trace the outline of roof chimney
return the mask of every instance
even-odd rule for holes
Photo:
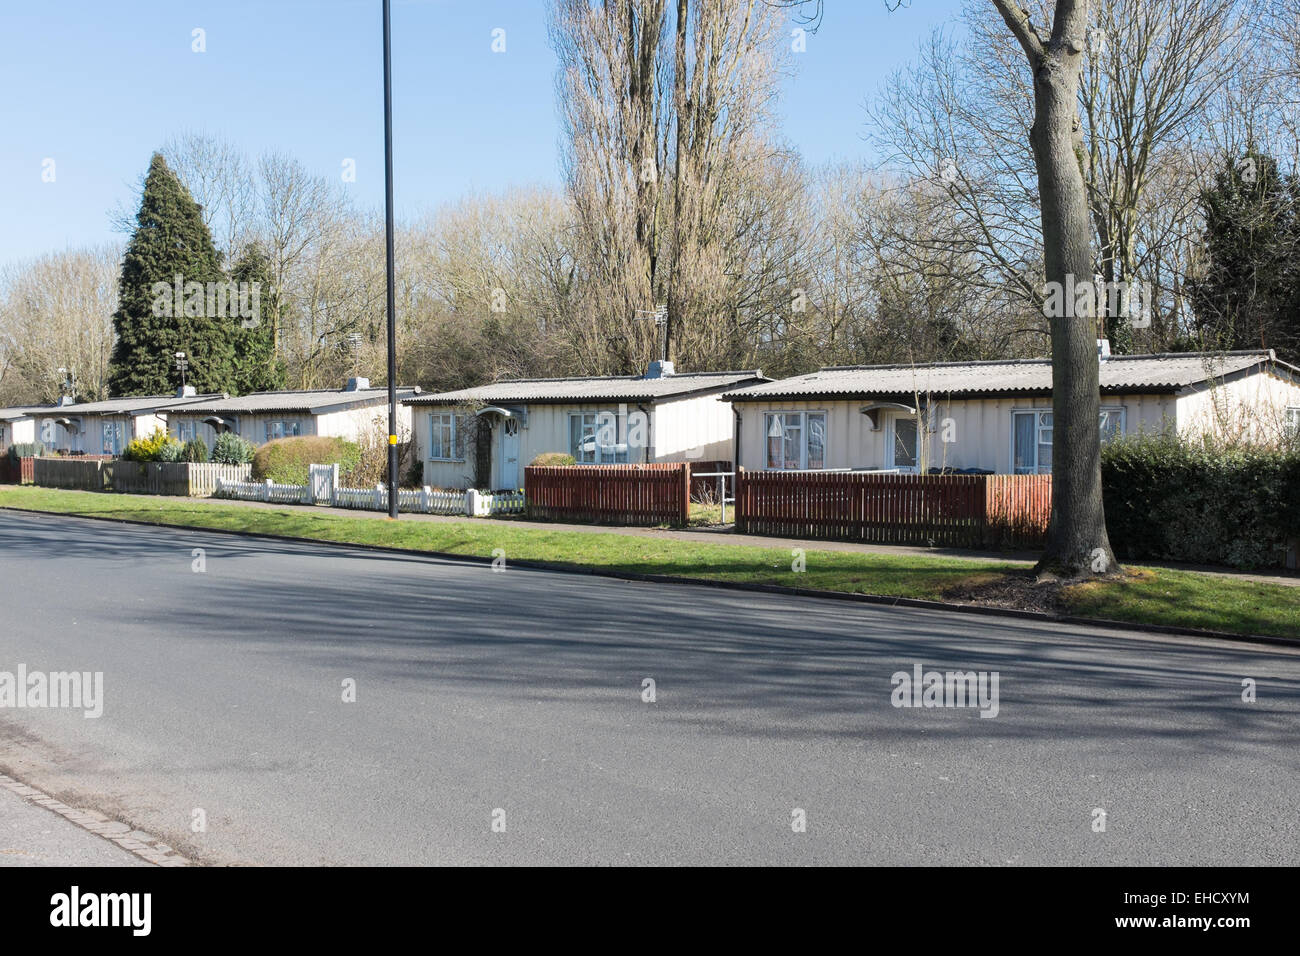
[[[675,371],[673,362],[664,360],[655,360],[650,363],[644,377],[647,379],[655,379],[671,377]]]
[[[75,397],[68,395],[61,395],[58,404],[59,407],[69,406],[75,404]]]
[[[176,397],[180,398],[189,397],[195,397],[197,394],[195,387],[191,385],[184,385],[186,386],[179,387],[176,392]]]
[[[360,377],[348,378],[344,391],[354,391],[370,389],[371,386],[369,378]]]

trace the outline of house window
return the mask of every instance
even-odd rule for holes
[[[1300,407],[1293,407],[1286,408],[1285,417],[1285,427],[1287,435],[1296,438],[1300,438]]]
[[[770,470],[817,470],[825,468],[826,430],[826,414],[822,412],[784,412],[765,414],[765,432],[767,445],[766,468]]]
[[[1045,410],[1029,410],[1013,412],[1013,456],[1012,469],[1014,474],[1050,474],[1052,470],[1052,445],[1054,430],[1053,412]],[[1124,434],[1126,415],[1124,407],[1102,408],[1099,415],[1099,430],[1101,441],[1105,443]]]
[[[102,454],[118,456],[122,451],[124,436],[124,423],[104,421],[102,425]]]
[[[277,420],[266,422],[265,427],[266,441],[287,437],[301,436],[301,422],[297,420]]]
[[[569,414],[569,431],[570,453],[578,464],[620,464],[629,462],[629,450],[627,436],[628,420],[611,411],[573,413]]]
[[[462,422],[458,422],[458,416],[450,412],[431,414],[430,450],[429,459],[434,460],[460,460],[464,459],[463,448],[463,431]]]
[[[188,421],[182,420],[177,422],[177,437],[180,442],[188,442],[192,440],[196,437],[196,424],[193,420]]]

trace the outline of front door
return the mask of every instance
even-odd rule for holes
[[[910,417],[895,417],[889,434],[890,448],[889,466],[905,473],[916,473],[918,468],[917,419]]]
[[[506,418],[502,420],[501,437],[500,488],[508,490],[515,490],[519,488],[519,464],[520,446],[519,421],[514,418]]]

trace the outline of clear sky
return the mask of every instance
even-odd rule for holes
[[[383,208],[381,0],[0,0],[0,263],[115,238],[110,213],[129,203],[151,153],[172,135],[195,130],[229,139],[254,156],[268,148],[285,150],[322,175],[340,176],[344,158],[356,160],[356,182],[347,186],[360,206]],[[496,192],[511,185],[559,182],[553,55],[547,43],[544,0],[394,0],[393,11],[395,197],[400,218],[474,191]],[[796,72],[785,85],[781,108],[787,137],[812,163],[869,156],[863,137],[863,104],[886,76],[911,57],[920,39],[955,13],[960,0],[917,0],[891,13],[883,0],[826,0],[823,24],[794,62]],[[492,31],[505,30],[505,53],[492,52]],[[195,28],[204,30],[205,52],[193,52]],[[47,159],[54,160],[54,182],[41,179]]]

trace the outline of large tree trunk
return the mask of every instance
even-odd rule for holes
[[[1039,182],[1044,248],[1045,278],[1049,288],[1070,292],[1056,299],[1070,306],[1050,318],[1053,376],[1053,505],[1047,547],[1037,571],[1072,576],[1110,572],[1117,569],[1105,526],[1100,474],[1099,377],[1095,294],[1078,303],[1072,291],[1084,283],[1090,290],[1093,281],[1088,204],[1082,165],[1085,160],[1078,110],[1079,77],[1087,22],[1087,0],[1057,0],[1050,38],[1040,36],[1026,12],[1009,0],[992,0],[1026,53],[1033,76],[1035,117],[1030,136]]]

